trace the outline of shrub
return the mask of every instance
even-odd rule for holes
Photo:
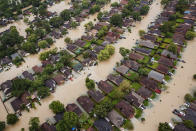
[[[89,89],[94,89],[95,87],[95,83],[91,78],[90,80],[87,76],[86,81],[86,87]]]
[[[190,94],[186,94],[184,97],[185,101],[190,102],[192,102],[194,100],[192,96]]]
[[[196,74],[194,74],[193,76],[193,80],[194,78],[196,81]]]
[[[58,101],[52,101],[54,102],[50,103],[49,108],[55,113],[65,112],[64,111],[64,106],[61,102],[57,100]]]
[[[70,37],[67,37],[63,40],[67,43],[70,44],[74,43],[73,42]]]
[[[130,120],[126,120],[124,123],[124,126],[123,126],[125,129],[132,130],[134,129],[134,127],[131,121]]]
[[[187,40],[193,40],[196,35],[195,32],[189,31],[187,31],[185,37]]]
[[[0,121],[0,131],[3,131],[5,128],[5,122],[4,121]]]
[[[17,118],[16,114],[8,114],[7,117],[7,124],[11,124],[11,125],[15,124],[18,120],[18,116]]]
[[[172,130],[168,124],[167,122],[163,123],[159,123],[158,131],[172,131]]]
[[[38,42],[38,46],[41,48],[46,48],[48,46],[48,42],[45,40],[41,40],[43,41]]]

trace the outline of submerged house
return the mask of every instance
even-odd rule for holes
[[[66,111],[70,112],[74,112],[79,116],[81,116],[83,113],[81,109],[74,103],[70,104],[69,103],[66,107]]]
[[[148,75],[148,78],[155,80],[161,83],[162,83],[164,79],[164,75],[160,73],[153,70],[151,70]]]
[[[41,127],[41,131],[56,131],[56,127],[53,125],[48,124],[50,123],[45,122],[41,125],[40,129]]]
[[[158,83],[157,82],[153,80],[148,78],[149,77],[141,77],[140,81],[139,81],[142,86],[148,88],[150,90],[155,92],[159,94],[161,93],[161,91],[158,87]]]
[[[165,51],[164,49],[162,53],[161,54],[162,56],[172,58],[173,59],[177,59],[177,55],[172,53],[172,52],[169,51],[165,49]]]
[[[118,67],[117,66],[116,71],[122,75],[125,75],[129,70],[129,68],[124,65],[122,65]]]
[[[135,61],[131,60],[124,60],[122,63],[122,64],[135,71],[139,71],[138,70],[141,65]]]
[[[91,98],[96,102],[98,103],[102,101],[104,99],[104,95],[98,90],[89,90],[87,93],[89,96]]]
[[[162,64],[159,64],[157,68],[156,67],[156,71],[160,72],[161,73],[166,75],[166,73],[167,75],[169,71],[169,67]]]
[[[132,91],[127,95],[126,94],[125,98],[129,103],[137,108],[141,107],[143,105],[143,101],[146,100],[135,92],[133,91]]]
[[[58,84],[56,85],[60,85],[64,83],[65,79],[63,75],[62,74],[57,74],[54,78],[53,76],[53,80]]]
[[[66,79],[70,79],[72,76],[72,70],[68,67],[64,66],[66,67],[61,68],[60,70],[61,74],[62,72],[63,74]]]
[[[37,74],[38,73],[42,73],[43,71],[43,67],[41,66],[36,66],[38,65],[34,66],[33,65],[32,70]]]
[[[94,104],[92,100],[87,96],[81,96],[77,98],[77,101],[86,112],[89,113],[93,110],[94,106]]]
[[[53,79],[49,79],[44,82],[46,87],[47,87],[51,90],[49,91],[54,91],[56,87],[56,83]]]
[[[118,112],[113,109],[112,111],[108,113],[108,117],[111,122],[117,127],[119,128],[123,125],[124,121],[124,119]]]
[[[123,78],[123,77],[119,75],[110,74],[107,78],[107,79],[115,84],[115,85],[120,86],[121,82],[122,84]]]
[[[140,54],[133,52],[129,54],[129,58],[136,61],[136,60],[140,60],[144,59],[144,56]]]
[[[25,79],[28,79],[33,81],[34,79],[33,74],[28,72],[29,71],[24,71],[22,74]]]
[[[148,89],[144,87],[141,87],[140,89],[136,91],[136,93],[143,97],[145,99],[147,99],[152,96],[152,91],[151,91]]]
[[[6,98],[10,96],[11,96],[12,88],[12,81],[10,80],[5,81],[7,82],[2,83],[0,87],[2,87],[0,89],[3,91],[4,95]]]
[[[162,56],[161,57],[158,61],[159,63],[165,65],[166,66],[173,67],[174,66],[173,61],[173,60]]]
[[[138,53],[143,54],[149,56],[151,54],[152,50],[151,49],[143,48],[134,48],[134,50]]]
[[[104,119],[99,119],[95,121],[93,125],[94,125],[94,126],[97,130],[98,131],[112,131],[112,126],[109,122]]]
[[[98,84],[98,88],[104,92],[104,93],[108,94],[109,93],[113,90],[113,86],[106,81],[101,80]]]
[[[152,49],[154,49],[156,45],[152,42],[148,40],[142,40],[139,42],[139,46],[146,47]]]
[[[134,116],[134,112],[135,112],[133,108],[129,103],[124,100],[121,100],[117,105],[116,103],[115,108],[120,111],[123,115],[125,117],[128,119],[132,118]]]

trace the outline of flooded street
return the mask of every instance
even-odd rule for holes
[[[65,0],[60,2],[56,4],[55,4],[47,9],[49,10],[47,11],[56,12],[58,13],[56,14],[61,14],[59,13],[66,9],[68,9],[72,6],[69,4],[68,3],[72,0]]]
[[[87,90],[85,86],[85,79],[88,74],[91,73],[91,78],[95,80],[95,81],[104,80],[107,76],[107,75],[113,71],[113,67],[115,66],[116,62],[119,62],[122,58],[122,57],[119,53],[119,47],[123,47],[131,49],[135,44],[136,39],[139,39],[139,36],[138,31],[142,29],[146,31],[148,24],[154,20],[156,16],[160,13],[162,9],[160,5],[160,0],[157,0],[157,1],[153,3],[149,12],[149,13],[142,21],[137,23],[136,27],[132,28],[132,33],[125,32],[124,37],[125,35],[126,39],[119,40],[116,45],[114,45],[116,49],[115,53],[108,61],[99,63],[98,66],[92,67],[81,72],[81,75],[77,75],[77,78],[76,78],[72,81],[67,82],[63,85],[57,88],[55,93],[53,94],[49,97],[41,101],[42,105],[40,106],[36,106],[37,108],[36,110],[32,109],[31,109],[30,113],[28,112],[23,112],[23,114],[20,119],[20,121],[13,126],[8,126],[7,131],[13,131],[13,129],[16,131],[20,131],[21,128],[28,128],[28,123],[30,118],[33,117],[39,117],[41,123],[45,121],[49,117],[54,115],[49,109],[48,105],[54,100],[60,100],[64,104],[66,105],[72,102],[76,102],[77,97],[86,94]]]

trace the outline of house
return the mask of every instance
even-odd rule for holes
[[[136,48],[138,47],[134,48],[134,50],[138,53],[145,54],[143,55],[148,55],[149,56],[151,54],[152,50],[151,49],[141,48]]]
[[[173,67],[174,66],[173,61],[174,60],[161,56],[159,60],[158,61],[159,64],[162,64],[166,66]]]
[[[104,92],[104,93],[108,94],[109,93],[113,90],[113,86],[106,81],[101,80],[98,84],[98,88]]]
[[[22,74],[25,79],[28,79],[33,81],[34,79],[33,74],[28,72],[29,71],[24,71]]]
[[[66,67],[61,68],[60,70],[61,74],[62,72],[64,76],[67,80],[68,79],[72,78],[72,70],[68,67],[64,66]]]
[[[147,99],[152,96],[152,91],[151,91],[148,89],[144,87],[141,87],[140,89],[136,91],[136,93],[143,97],[145,99]]]
[[[94,27],[94,29],[99,30],[104,26],[108,26],[109,24],[110,23],[102,22],[98,22]]]
[[[118,112],[113,109],[112,111],[108,113],[108,117],[111,122],[117,127],[119,128],[123,125],[124,121],[124,119]]]
[[[43,71],[43,67],[40,66],[40,67],[36,65],[32,67],[32,70],[37,74],[38,73],[42,73]]]
[[[56,55],[51,55],[49,58],[50,62],[54,64],[55,63],[57,63],[60,59],[60,54],[54,54]]]
[[[83,113],[79,107],[74,103],[70,104],[69,103],[66,107],[66,111],[70,112],[74,112],[79,116],[81,116]]]
[[[86,43],[85,41],[79,39],[73,44],[75,44],[80,47],[84,47]]]
[[[54,117],[54,118],[57,124],[60,120],[62,120],[64,116],[64,112],[59,112],[61,113],[56,113]]]
[[[132,118],[134,116],[134,112],[135,112],[133,108],[129,103],[124,100],[121,100],[117,105],[116,103],[115,108],[119,111],[121,111],[119,112],[123,114],[122,115],[128,119]]]
[[[158,83],[157,82],[153,80],[148,78],[149,77],[141,77],[139,83],[144,87],[148,88],[150,90],[159,94],[161,93],[161,91],[158,87]]]
[[[48,65],[53,64],[48,60],[43,60],[45,61],[41,61],[42,65],[42,67],[46,67]]]
[[[11,105],[14,111],[17,112],[21,110],[22,106],[23,105],[28,106],[30,103],[30,99],[29,101],[30,94],[27,92],[23,93],[22,95],[11,102]]]
[[[118,33],[114,32],[108,32],[106,36],[105,35],[104,40],[109,41],[111,43],[113,43],[117,41],[120,37],[120,35]]]
[[[57,74],[54,78],[53,76],[53,80],[58,84],[56,85],[60,85],[64,83],[65,79],[63,75],[62,74]]]
[[[176,44],[183,46],[185,41],[185,39],[184,35],[177,32],[175,34],[174,32],[173,38],[173,42]]]
[[[68,44],[67,46],[67,50],[71,51],[72,52],[73,52],[78,49],[78,46],[73,44]]]
[[[143,101],[146,100],[135,92],[136,91],[132,91],[127,95],[125,97],[126,101],[130,102],[129,103],[137,108],[138,108],[143,105]]]
[[[183,124],[177,124],[174,129],[174,131],[195,131],[192,129],[188,128]]]
[[[136,62],[137,61],[129,60],[124,60],[122,63],[122,64],[135,71],[139,71],[138,70],[141,65]]]
[[[160,73],[153,70],[151,70],[148,75],[148,78],[155,80],[161,83],[162,83],[164,79],[164,75]]]
[[[84,35],[80,38],[83,40],[87,41],[91,41],[93,38],[93,36],[91,35]]]
[[[93,110],[94,106],[94,104],[92,100],[87,96],[79,96],[81,97],[77,98],[77,101],[86,112],[89,113]]]
[[[93,125],[94,125],[94,126],[97,130],[98,131],[112,131],[112,126],[109,122],[104,119],[99,119],[95,121]]]
[[[88,16],[89,12],[89,9],[87,9],[83,10],[80,14],[80,16],[84,18]]]
[[[156,71],[157,71],[165,75],[168,74],[169,70],[169,67],[162,64],[159,64],[157,68],[156,67]]]
[[[41,125],[40,129],[41,127],[41,131],[56,131],[56,127],[53,125],[48,124],[50,123],[45,122]]]
[[[102,50],[104,50],[104,47],[103,46],[95,45],[93,49],[93,51],[97,54]]]
[[[104,98],[104,96],[100,91],[96,90],[89,90],[87,93],[89,96],[91,98],[96,102],[98,103],[102,101]]]
[[[12,63],[11,59],[7,56],[1,59],[1,65],[6,65]]]
[[[186,115],[181,117],[183,121],[184,120],[191,120],[193,123],[195,128],[196,126],[196,111],[190,108],[189,108],[185,110],[184,111]]]
[[[148,40],[142,40],[139,42],[139,46],[145,47],[149,48],[154,49],[156,45],[152,42]]]
[[[3,92],[5,96],[5,97],[9,97],[11,95],[12,89],[12,81],[11,80],[7,80],[7,81],[1,84],[1,88],[0,88]]]
[[[17,53],[15,53],[11,55],[11,59],[14,60],[17,58],[20,58],[21,60],[21,56]]]
[[[145,34],[143,37],[144,40],[149,40],[153,42],[156,42],[156,36],[148,34]]]
[[[117,72],[123,75],[125,75],[129,70],[130,69],[126,66],[124,65],[122,65],[116,68],[116,70]]]
[[[132,26],[133,22],[133,19],[131,18],[127,19],[123,19],[123,26],[125,27]]]
[[[140,54],[133,52],[129,54],[129,58],[136,61],[136,60],[140,60],[144,59],[144,56]]]
[[[127,0],[121,0],[120,3],[122,5],[127,5],[129,1]]]
[[[44,82],[46,87],[47,87],[51,90],[49,91],[54,91],[54,90],[56,86],[56,82],[52,79],[49,79]]]
[[[123,77],[119,75],[109,74],[111,75],[108,75],[107,79],[112,82],[118,86],[120,86],[121,82],[122,84],[123,78]]]
[[[76,60],[74,60],[72,61],[73,65],[72,67],[75,72],[78,72],[82,70],[83,69],[83,65],[78,61]]]
[[[190,108],[195,111],[196,111],[196,103],[192,102],[190,104]]]
[[[172,53],[172,52],[169,51],[165,49],[165,50],[162,51],[161,55],[165,57],[168,57],[173,59],[177,59],[177,55]]]

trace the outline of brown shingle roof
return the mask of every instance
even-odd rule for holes
[[[111,92],[113,89],[112,85],[110,84],[106,81],[101,80],[98,84],[98,88],[100,89],[107,94]]]
[[[91,97],[94,101],[98,103],[105,98],[104,97],[104,96],[100,91],[96,90],[90,90],[86,93],[88,93],[89,97]]]
[[[145,57],[144,56],[137,53],[130,53],[129,56],[130,59],[137,60],[141,60]]]
[[[66,110],[70,112],[74,112],[79,116],[83,115],[82,114],[82,112],[80,108],[74,103],[70,104],[69,103],[66,107]]]
[[[78,102],[86,112],[89,113],[93,110],[94,104],[91,99],[87,96],[81,96],[78,98],[77,99]]]

